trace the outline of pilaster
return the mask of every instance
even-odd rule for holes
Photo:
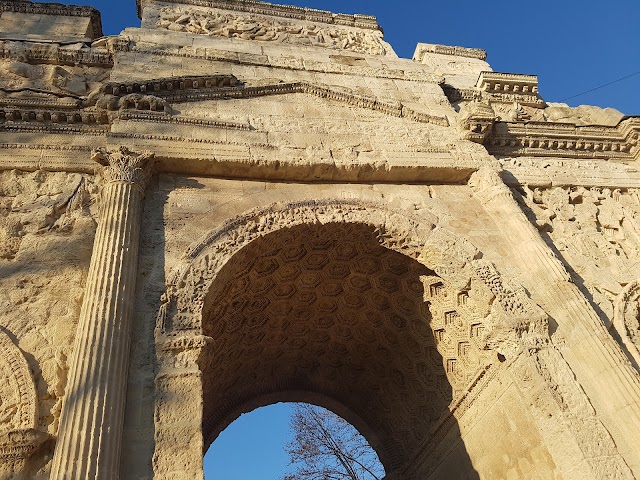
[[[138,154],[121,147],[116,151],[96,150],[92,158],[102,166],[104,184],[102,189],[99,221],[79,320],[61,417],[57,443],[50,478],[58,480],[117,479],[123,426],[132,316],[137,270],[143,195],[151,173],[153,155],[147,152]]]
[[[558,325],[556,335],[563,340],[557,342],[558,350],[567,363],[595,409],[599,418],[612,436],[622,457],[636,476],[640,475],[640,457],[636,446],[640,443],[640,377],[587,300],[572,280],[569,273],[524,214],[511,192],[496,172],[487,167],[475,172],[469,182],[485,208],[507,233],[521,267],[527,273],[525,286]]]

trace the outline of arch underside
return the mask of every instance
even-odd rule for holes
[[[203,430],[206,446],[238,415],[268,401],[302,400],[328,407],[355,425],[376,450],[387,472],[400,470],[417,454],[437,421],[450,415],[450,406],[476,372],[485,368],[489,358],[480,350],[481,316],[487,314],[492,294],[474,284],[459,292],[448,287],[433,271],[412,258],[382,246],[376,227],[365,223],[317,223],[285,228],[258,238],[234,254],[217,275],[204,301],[202,333],[214,339],[203,351],[199,361],[203,374],[204,417]]]

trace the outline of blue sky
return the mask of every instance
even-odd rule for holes
[[[289,422],[293,407],[291,403],[280,403],[260,408],[243,415],[226,429],[211,446],[204,459],[205,475],[206,480],[280,480],[287,469],[289,459],[283,448],[290,441]]]
[[[362,13],[375,15],[385,31],[386,38],[401,57],[411,58],[417,42],[437,43],[482,48],[488,51],[488,61],[496,71],[539,75],[540,93],[549,102],[556,102],[633,74],[637,75],[596,91],[566,101],[571,105],[588,104],[616,108],[629,115],[640,115],[640,52],[640,0],[538,0],[534,2],[521,2],[512,0],[437,2],[422,0],[354,0],[348,1],[326,0],[282,0],[274,3],[290,4],[344,13]],[[92,5],[102,11],[105,34],[116,34],[127,26],[140,26],[135,11],[135,0],[78,0],[73,3]]]

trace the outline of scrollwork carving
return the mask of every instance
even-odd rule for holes
[[[38,408],[35,384],[27,362],[22,353],[5,332],[0,329],[0,460],[13,460],[27,458],[46,438],[47,434],[36,430]]]
[[[636,280],[625,286],[625,287],[616,298],[614,305],[614,312],[612,326],[617,332],[623,344],[628,352],[633,358],[637,366],[640,364],[640,280]]]

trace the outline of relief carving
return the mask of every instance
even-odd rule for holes
[[[28,58],[3,58],[0,54],[0,100],[8,96],[16,97],[40,95],[46,95],[58,97],[80,98],[100,89],[102,83],[108,78],[109,72],[108,68],[78,64],[74,65],[53,65],[28,63]],[[0,52],[9,47],[0,42]]]
[[[46,434],[37,430],[38,412],[37,398],[35,384],[25,357],[6,332],[0,328],[0,460],[18,460],[26,458],[47,438]]]
[[[382,32],[375,30],[350,29],[309,23],[299,24],[287,21],[263,18],[259,20],[247,16],[213,11],[205,11],[194,9],[177,10],[166,6],[161,12],[157,27],[175,31],[222,37],[300,45],[315,46],[339,50],[348,50],[356,53],[376,55],[384,55],[388,52],[383,41]]]
[[[636,356],[639,342],[637,312],[637,280],[640,276],[638,261],[640,257],[640,199],[636,190],[600,188],[570,187],[559,187],[548,189],[525,187],[521,199],[532,214],[534,223],[541,231],[546,232],[571,268],[582,280],[594,304],[598,307],[602,320],[607,326],[615,328],[628,352],[632,357]]]
[[[151,152],[136,153],[121,145],[117,150],[109,151],[103,148],[96,149],[92,155],[92,159],[104,167],[103,171],[107,182],[124,182],[134,184],[144,191],[151,177],[154,154]]]
[[[464,105],[460,110],[459,123],[464,133],[464,139],[482,144],[491,132],[496,119],[496,115],[490,104],[477,100],[475,100]]]
[[[624,287],[624,288],[616,298],[614,304],[614,313],[611,327],[615,329],[627,351],[635,362],[636,366],[640,366],[640,280],[635,280]]]

